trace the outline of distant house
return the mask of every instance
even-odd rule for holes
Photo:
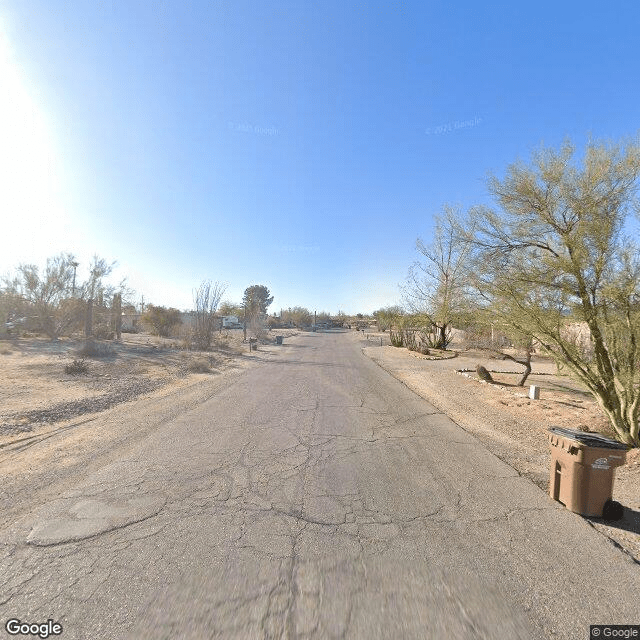
[[[196,328],[197,317],[197,313],[194,311],[186,311],[181,313],[182,325],[183,327],[192,328]],[[219,316],[215,316],[213,326],[214,330],[219,330],[223,326],[223,318]]]
[[[221,319],[223,328],[231,329],[236,328],[241,328],[244,326],[239,321],[238,316],[223,316]]]

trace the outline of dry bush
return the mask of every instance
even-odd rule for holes
[[[205,351],[210,350],[212,341],[215,333],[218,321],[215,314],[226,287],[218,282],[214,283],[210,281],[204,280],[198,289],[194,291],[195,323],[192,333],[192,340],[198,350]]]
[[[103,325],[93,328],[93,336],[98,339],[105,340],[113,340],[115,336],[115,332],[110,327]]]
[[[88,365],[83,358],[79,360],[75,358],[72,363],[65,365],[64,369],[65,373],[72,375],[79,375],[84,374],[88,372]]]
[[[232,338],[228,331],[223,333],[219,334],[214,338],[216,348],[228,349],[230,346]]]
[[[96,358],[112,356],[115,352],[111,344],[98,342],[91,340],[87,340],[83,346],[77,351],[77,355],[84,357],[92,357]]]
[[[390,327],[390,339],[392,346],[397,347],[405,347],[405,331],[401,328],[394,332]]]
[[[409,329],[405,331],[405,345],[409,351],[418,351],[418,341],[416,335],[416,331]]]
[[[205,358],[197,358],[190,361],[187,366],[187,370],[192,373],[211,373],[211,359]]]
[[[0,355],[10,355],[12,352],[11,348],[4,345],[3,345],[1,346],[0,347]]]

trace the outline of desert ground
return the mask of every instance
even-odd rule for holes
[[[461,351],[459,345],[451,344],[451,352],[432,351],[433,356],[426,356],[401,348],[391,347],[382,332],[362,336],[355,333],[354,339],[360,340],[365,354],[417,393],[482,440],[491,451],[545,491],[549,490],[549,453],[548,428],[556,426],[601,433],[614,439],[614,433],[592,395],[565,371],[560,371],[550,359],[537,355],[532,358],[532,372],[523,387],[516,386],[524,369],[512,361],[489,357],[486,351]],[[615,471],[613,498],[625,506],[625,516],[618,522],[607,522],[598,518],[587,518],[591,525],[609,538],[613,544],[621,547],[640,564],[640,448],[627,452],[626,464]],[[475,370],[479,363],[490,371],[496,384],[480,381]],[[540,398],[532,401],[528,396],[529,385],[540,386]]]
[[[124,334],[121,341],[96,341],[97,356],[83,355],[84,340],[67,338],[51,341],[44,337],[32,336],[0,341],[0,447],[27,435],[38,435],[61,423],[101,411],[150,393],[192,385],[204,379],[217,376],[248,365],[275,341],[275,333],[289,337],[297,332],[288,329],[274,332],[259,343],[257,352],[250,353],[241,330],[224,331],[215,335],[212,352],[187,351],[179,338],[162,338],[144,333]],[[82,370],[70,374],[66,369],[75,363]]]

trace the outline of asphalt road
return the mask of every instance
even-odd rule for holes
[[[590,624],[639,622],[640,568],[580,518],[552,502],[543,492],[491,454],[477,440],[366,358],[352,334],[320,333],[294,337],[269,360],[242,372],[204,401],[164,422],[134,445],[96,459],[83,471],[74,466],[51,481],[48,503],[34,505],[27,486],[11,485],[21,516],[0,530],[0,637],[12,637],[3,628],[10,617],[29,623],[60,622],[64,639],[346,638],[587,639]]]

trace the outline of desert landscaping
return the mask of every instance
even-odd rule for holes
[[[0,361],[4,375],[0,381],[0,446],[26,434],[34,435],[55,425],[85,415],[99,412],[157,390],[188,385],[198,381],[244,367],[264,353],[261,349],[275,343],[275,334],[259,341],[258,351],[249,352],[248,344],[244,343],[242,330],[225,331],[216,335],[212,350],[207,352],[186,350],[178,339],[155,336],[146,333],[124,334],[121,341],[94,341],[91,353],[87,356],[84,339],[61,338],[53,342],[42,336],[30,336],[0,341]],[[295,335],[295,331],[285,329],[277,332],[286,336]]]
[[[359,336],[365,354],[386,370],[482,441],[488,449],[546,492],[549,488],[549,453],[548,428],[555,426],[598,432],[615,439],[607,420],[591,395],[564,371],[559,371],[550,359],[537,355],[532,357],[532,372],[523,388],[516,386],[523,369],[513,362],[489,357],[485,351],[461,350],[460,345],[452,344],[449,352],[432,351],[432,356],[424,356],[406,349],[389,346],[385,333],[370,333],[367,340]],[[586,519],[598,530],[640,563],[640,448],[628,451],[626,464],[615,471],[613,498],[626,507],[624,516],[620,521],[611,523],[598,518]],[[490,371],[495,383],[481,381],[475,371],[478,364]],[[528,397],[529,384],[540,387],[540,398],[534,401]],[[383,346],[378,341],[382,336]]]

